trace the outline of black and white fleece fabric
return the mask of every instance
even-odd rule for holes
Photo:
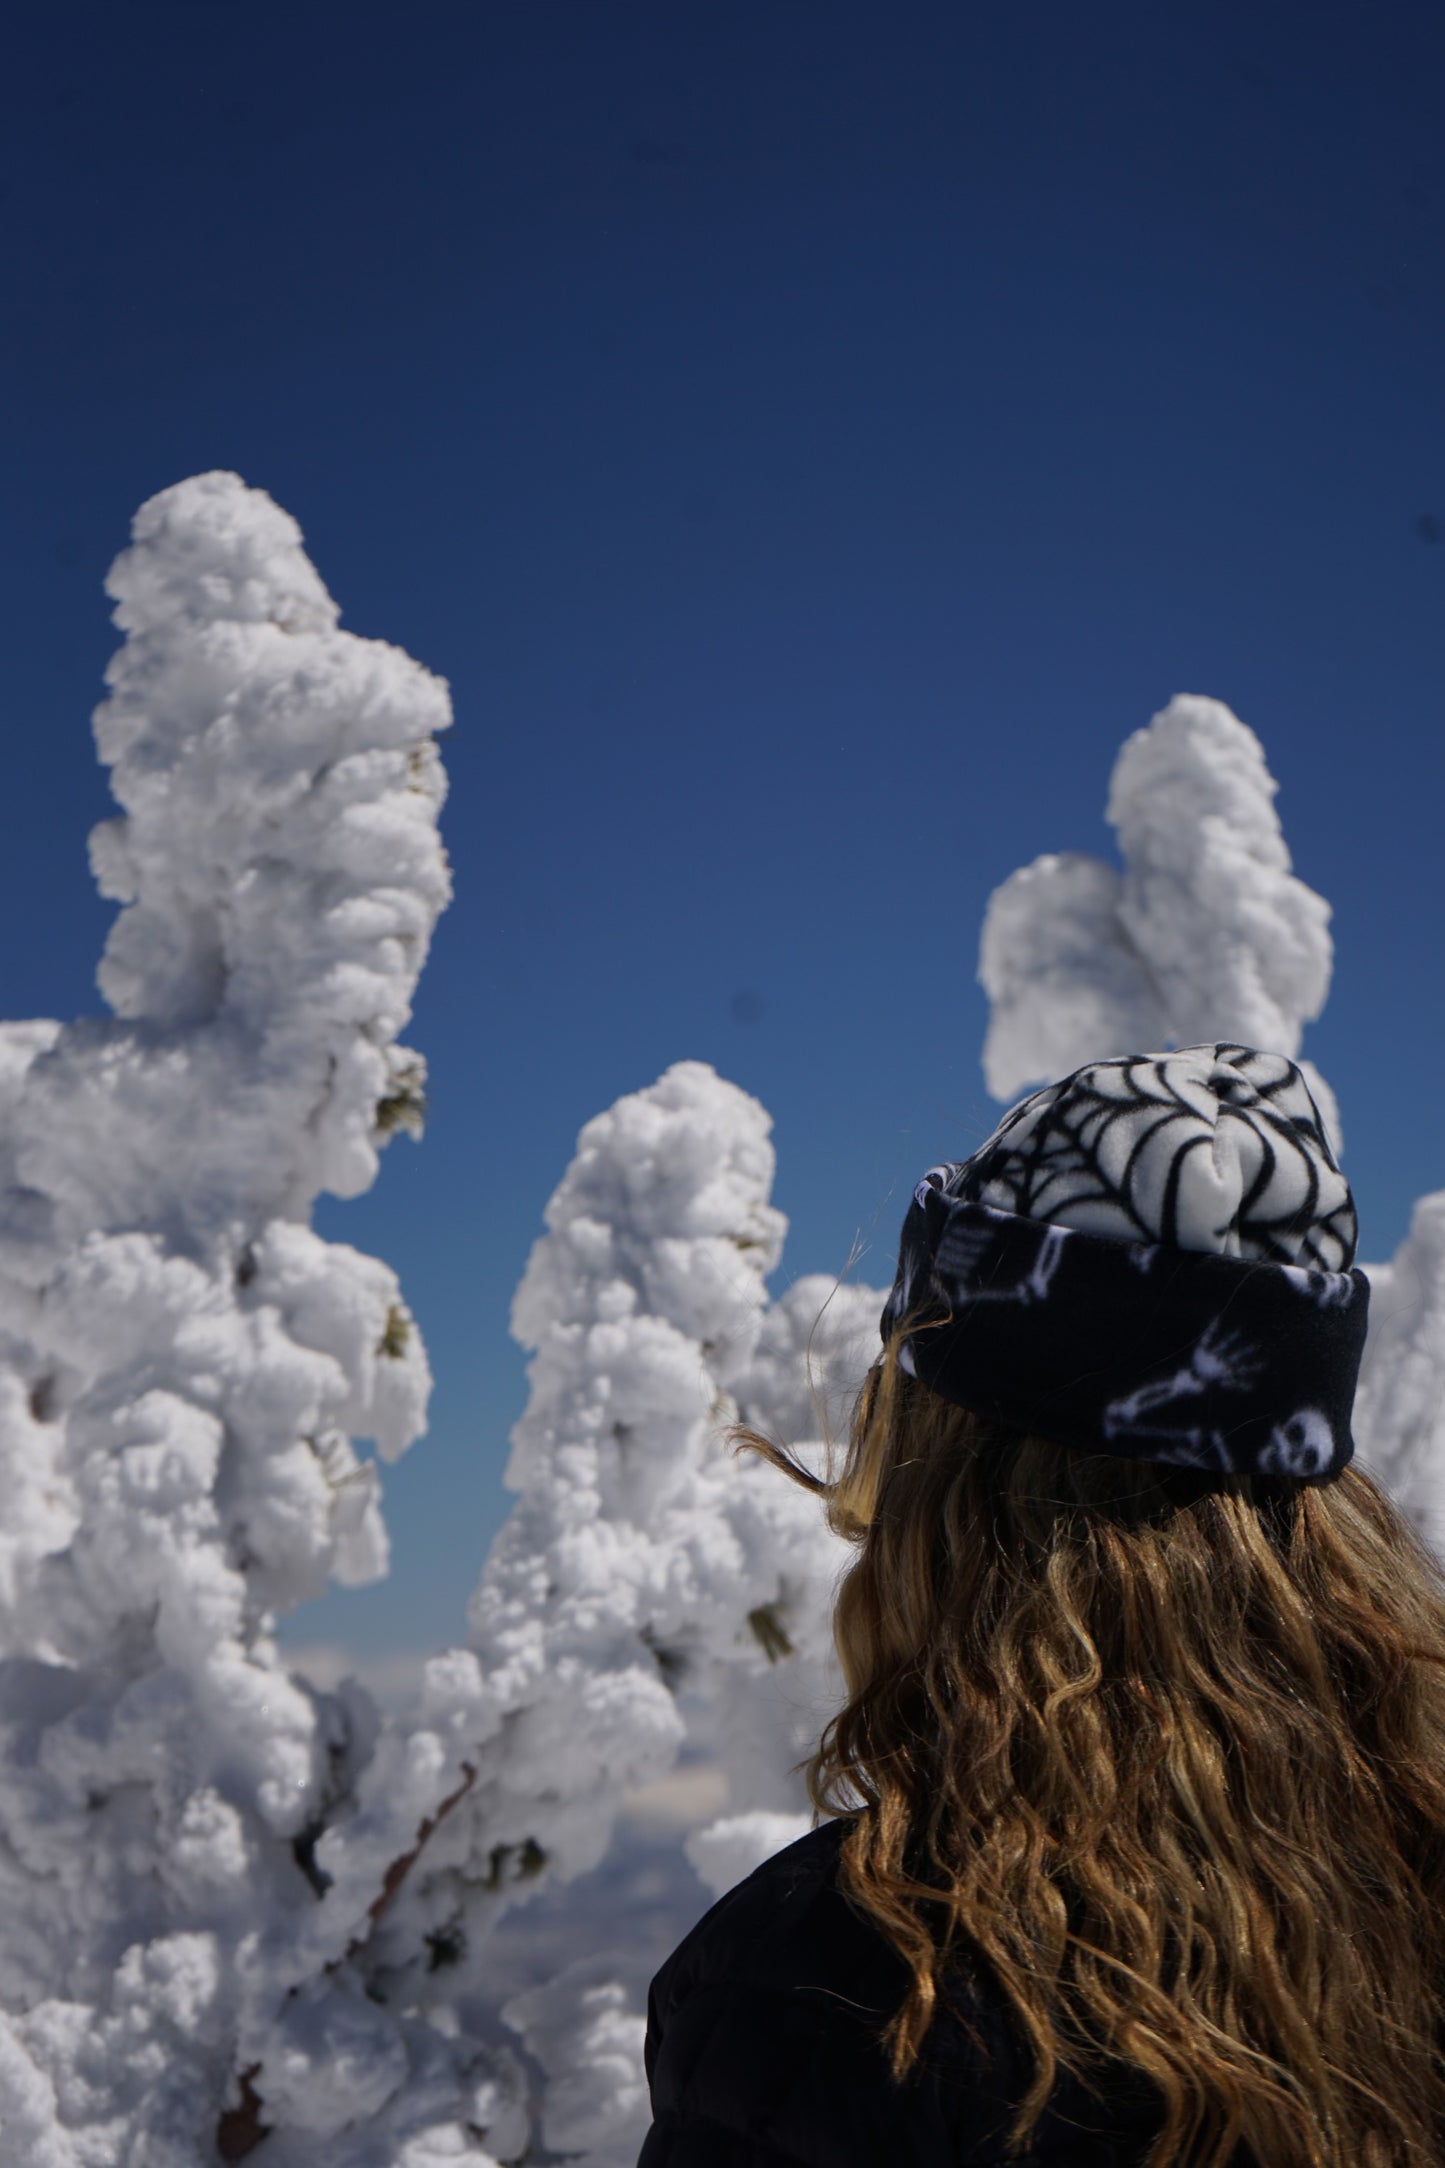
[[[1302,1073],[1287,1057],[1220,1043],[1094,1062],[1023,1100],[970,1160],[933,1167],[920,1181],[904,1223],[897,1277],[880,1321],[885,1340],[907,1316],[919,1321],[898,1351],[901,1367],[948,1400],[1080,1449],[1214,1470],[1332,1480],[1353,1456],[1350,1416],[1367,1323],[1368,1280],[1354,1265],[1356,1212]]]

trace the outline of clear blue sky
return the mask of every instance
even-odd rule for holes
[[[393,1582],[313,1606],[296,1627],[372,1654],[454,1641],[485,1545],[507,1507],[499,1472],[526,1387],[507,1304],[581,1123],[682,1056],[708,1059],[772,1110],[789,1239],[782,1276],[841,1267],[857,1230],[873,1242],[858,1277],[886,1283],[906,1192],[923,1166],[976,1144],[998,1115],[981,1082],[977,934],[990,888],[1044,849],[1111,849],[1102,803],[1117,746],[1178,690],[1224,698],[1263,738],[1297,870],[1335,906],[1335,992],[1305,1044],[1339,1091],[1367,1258],[1394,1248],[1417,1192],[1442,1185],[1442,686],[1445,651],[1445,15],[1438,5],[849,5],[846,0],[483,0],[481,5],[58,5],[11,14],[0,100],[0,387],[7,433],[0,569],[7,662],[0,1014],[97,1012],[93,971],[109,918],[86,872],[85,831],[111,808],[88,728],[115,635],[100,581],[142,499],[194,471],[229,466],[294,513],[349,628],[398,643],[452,682],[445,833],[457,877],[408,1034],[431,1062],[433,1116],[424,1144],[394,1143],[369,1199],[321,1207],[319,1225],[396,1266],[437,1370],[432,1432],[387,1479]]]

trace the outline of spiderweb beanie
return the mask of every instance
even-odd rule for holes
[[[1319,1483],[1336,1477],[1354,1454],[1350,1416],[1366,1330],[1369,1282],[1354,1265],[1356,1212],[1302,1073],[1287,1057],[1220,1043],[1093,1062],[1020,1102],[969,1160],[932,1167],[918,1185],[902,1231],[898,1273],[880,1322],[885,1341],[907,1319],[899,1365],[948,1400],[1082,1450],[1234,1473],[1284,1474]]]

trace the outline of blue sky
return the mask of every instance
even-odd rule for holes
[[[990,889],[1044,849],[1111,850],[1102,804],[1118,744],[1179,690],[1225,699],[1264,741],[1297,871],[1335,906],[1335,991],[1305,1045],[1339,1092],[1366,1258],[1390,1252],[1420,1191],[1445,1185],[1440,1107],[1445,509],[1445,18],[1436,6],[1000,6],[612,2],[390,6],[189,4],[32,9],[8,26],[0,154],[0,390],[9,426],[0,564],[6,606],[8,811],[0,863],[0,1014],[95,1013],[93,973],[110,914],[89,883],[84,835],[111,807],[88,730],[115,635],[100,584],[141,500],[191,472],[230,466],[290,510],[350,629],[397,642],[452,682],[445,834],[456,878],[408,1034],[432,1066],[428,1137],[394,1144],[367,1200],[322,1204],[317,1224],[397,1267],[438,1373],[431,1434],[386,1478],[393,1579],[310,1607],[294,1630],[375,1655],[459,1639],[464,1601],[507,1502],[499,1474],[526,1383],[506,1314],[542,1209],[588,1116],[684,1056],[709,1060],[771,1109],[790,1235],[781,1276],[840,1269],[861,1232],[860,1278],[886,1283],[905,1196],[921,1168],[979,1142],[999,1113],[982,1086],[977,934]]]

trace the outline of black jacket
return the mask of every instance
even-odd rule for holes
[[[888,1943],[836,1889],[837,1850],[849,1823],[828,1822],[764,1864],[708,1912],[658,1973],[649,1996],[646,2060],[654,2118],[637,2168],[992,2168],[1003,2165],[1008,2123],[1032,2076],[1032,2059],[996,1987],[969,1989],[968,2011],[994,2052],[988,2069],[957,2020],[937,2020],[925,2044],[922,2069],[899,2088],[892,2080],[876,2036],[902,2000],[907,1974]],[[1063,2071],[1017,2168],[1139,2168],[1163,2119],[1158,2096],[1137,2073],[1122,2072],[1102,2107]]]

